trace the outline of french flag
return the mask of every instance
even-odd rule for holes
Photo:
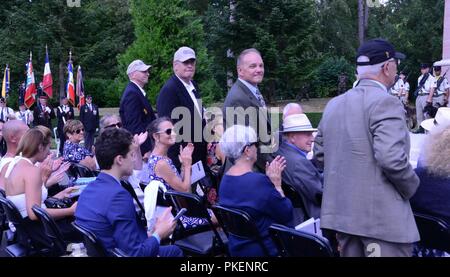
[[[43,90],[47,95],[50,98],[52,98],[52,88],[53,82],[51,73],[50,68],[48,52],[47,47],[46,45],[46,52],[45,63],[43,79]]]
[[[68,77],[66,89],[67,96],[68,100],[72,105],[73,106],[75,106],[75,90],[74,83],[73,70],[72,61],[70,58],[68,65]]]

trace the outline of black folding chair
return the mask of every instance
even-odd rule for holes
[[[67,254],[67,243],[64,239],[57,225],[51,216],[47,212],[47,211],[35,204],[32,209],[35,214],[41,222],[43,226],[45,234],[50,240],[50,247],[52,256],[59,256]]]
[[[67,172],[69,176],[73,177],[75,179],[82,177],[96,177],[98,174],[98,172],[94,171],[83,165],[78,163],[71,163],[71,164]]]
[[[79,225],[74,222],[72,222],[72,224],[75,228],[77,230],[82,234],[83,238],[83,242],[85,246],[87,251],[87,255],[90,257],[107,257],[111,256],[107,249],[106,250],[100,240],[98,240],[95,234],[86,228]]]
[[[280,224],[272,224],[269,228],[269,232],[278,249],[281,256],[288,257],[333,257],[333,251],[327,239],[316,235],[296,230]]]
[[[165,191],[165,197],[171,200],[174,214],[183,208],[187,208],[187,212],[183,216],[204,218],[208,221],[208,225],[202,226],[189,230],[185,229],[182,224],[178,224],[178,232],[174,233],[174,244],[183,249],[185,253],[189,255],[206,256],[212,256],[220,254],[226,254],[226,249],[227,239],[223,232],[219,232],[214,225],[208,212],[203,200],[200,196],[194,194],[174,191]]]
[[[444,251],[450,253],[450,229],[448,224],[444,221],[438,218],[433,216],[415,212],[414,215],[415,219],[421,239],[419,245],[426,248],[439,250]]]
[[[294,209],[299,209],[301,214],[295,213],[295,217],[297,217],[293,220],[296,222],[301,222],[306,220],[310,218],[310,216],[306,209],[302,198],[299,192],[291,185],[287,183],[283,182],[282,183],[282,189],[286,197],[290,200],[292,204]]]
[[[254,223],[254,221],[248,213],[244,211],[237,209],[233,208],[229,208],[219,205],[213,205],[212,208],[220,224],[227,235],[231,234],[236,237],[244,239],[253,240],[257,242],[260,246],[264,252],[265,256],[270,256],[270,253],[267,248],[263,242],[262,238],[259,231]]]
[[[137,212],[137,216],[140,220],[144,227],[146,226],[147,222],[145,216],[145,209],[139,199],[132,185],[127,181],[122,180],[121,183],[122,187],[126,189],[130,194],[137,204],[139,209],[139,212]]]
[[[50,253],[49,249],[35,242],[31,239],[30,232],[25,222],[16,206],[8,199],[0,195],[0,203],[6,216],[7,221],[13,225],[15,229],[16,243],[6,246],[6,252],[12,257],[37,256],[46,256]]]

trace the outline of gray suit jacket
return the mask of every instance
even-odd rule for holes
[[[375,82],[363,78],[358,86],[331,100],[325,109],[314,144],[315,157],[324,167],[324,190],[321,214],[321,227],[345,233],[399,243],[411,243],[419,240],[419,235],[410,205],[409,200],[418,188],[419,180],[408,161],[408,155],[410,147],[409,134],[406,127],[403,109],[396,98],[390,95]]]
[[[257,134],[259,141],[264,144],[270,144],[271,140],[270,136],[271,134],[271,130],[270,115],[265,108],[262,107],[260,103],[248,87],[239,80],[236,81],[228,93],[223,106],[223,115],[224,127],[225,129],[233,125],[239,124],[242,125],[251,126]],[[264,168],[265,161],[270,159],[269,155],[266,155],[259,152],[258,157],[257,165],[259,169]],[[232,117],[234,111],[236,116]]]
[[[296,217],[303,221],[309,219],[310,217],[319,218],[320,216],[320,209],[323,190],[322,189],[322,178],[316,167],[305,157],[284,140],[283,140],[276,155],[280,155],[285,157],[287,164],[282,174],[282,182],[289,184],[295,188],[302,198],[304,207],[308,215],[303,214],[303,211],[296,211],[302,214],[297,214]]]

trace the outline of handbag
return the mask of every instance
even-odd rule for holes
[[[44,202],[47,208],[58,209],[66,208],[70,208],[71,207],[73,203],[71,199],[69,198],[65,198],[61,199],[53,197],[48,197]]]

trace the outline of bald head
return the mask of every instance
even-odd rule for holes
[[[19,142],[21,138],[29,128],[23,121],[19,120],[9,120],[4,124],[3,129],[3,137],[4,137],[7,144],[8,150],[12,147],[17,147],[18,143]]]
[[[302,105],[300,105],[296,103],[289,103],[284,107],[283,112],[283,121],[287,116],[291,115],[296,114],[303,114],[303,110],[301,106]]]

